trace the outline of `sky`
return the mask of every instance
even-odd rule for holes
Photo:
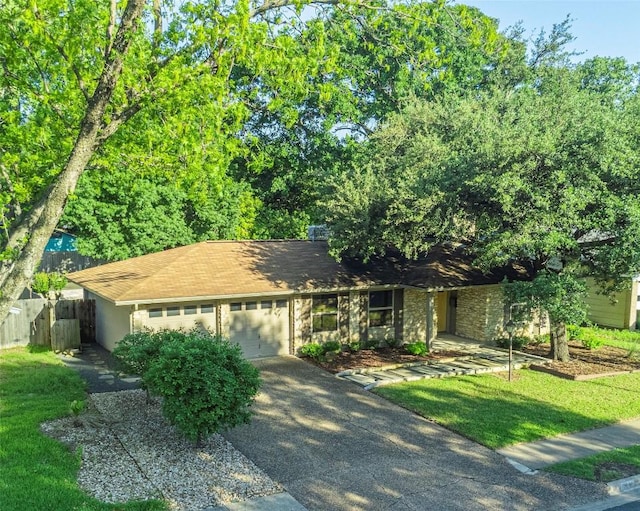
[[[553,24],[562,22],[568,13],[573,20],[571,33],[577,38],[568,48],[585,53],[573,60],[580,61],[597,56],[616,57],[625,57],[630,64],[640,62],[640,0],[461,0],[456,2],[478,7],[484,14],[500,20],[500,31],[522,20],[527,35],[537,34],[542,27],[548,34]]]

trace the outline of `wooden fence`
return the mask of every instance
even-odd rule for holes
[[[45,299],[32,299],[18,300],[14,307],[16,314],[9,314],[0,327],[0,349],[4,349],[19,346],[34,345],[49,346],[53,349],[61,351],[79,347],[81,342],[95,342],[95,300],[69,300],[49,301]]]
[[[88,256],[84,256],[75,251],[45,251],[40,262],[39,271],[68,273],[105,264],[106,260],[96,259]]]

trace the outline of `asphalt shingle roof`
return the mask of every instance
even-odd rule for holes
[[[527,273],[521,268],[485,274],[471,265],[469,258],[460,250],[438,248],[419,261],[409,261],[401,257],[386,257],[365,265],[345,262],[339,263],[329,256],[327,243],[320,241],[285,240],[281,241],[207,241],[91,268],[70,274],[68,279],[117,304],[165,302],[256,295],[272,295],[325,290],[365,288],[386,285],[403,285],[434,289],[459,287],[500,282],[506,274],[519,279]]]

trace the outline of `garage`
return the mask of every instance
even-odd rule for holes
[[[289,354],[289,304],[287,299],[262,298],[258,300],[237,301],[229,303],[229,337],[231,342],[239,344],[246,358],[257,358]]]

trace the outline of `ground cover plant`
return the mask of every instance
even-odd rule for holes
[[[74,371],[63,366],[51,351],[29,351],[19,348],[0,352],[0,478],[0,509],[6,511],[76,509],[86,511],[100,510],[147,511],[166,509],[164,502],[150,501],[112,505],[100,502],[90,497],[79,488],[75,478],[80,465],[80,454],[40,432],[40,423],[71,414],[73,401],[79,403],[86,398],[84,383]]]
[[[607,482],[631,476],[640,473],[640,445],[618,449],[579,459],[556,464],[549,466],[544,470],[589,480]]]
[[[640,355],[640,331],[610,329],[594,326],[588,327],[584,326],[578,328],[575,338],[581,341],[585,338],[589,339],[595,337],[599,338],[602,342],[601,345],[611,346],[629,350],[630,355]]]
[[[515,381],[509,382],[501,375],[466,376],[453,378],[431,379],[397,384],[378,388],[374,392],[396,403],[467,437],[492,448],[498,448],[521,442],[529,442],[561,434],[585,430],[640,416],[640,373],[583,381],[563,380],[547,374],[529,370],[516,371]]]

